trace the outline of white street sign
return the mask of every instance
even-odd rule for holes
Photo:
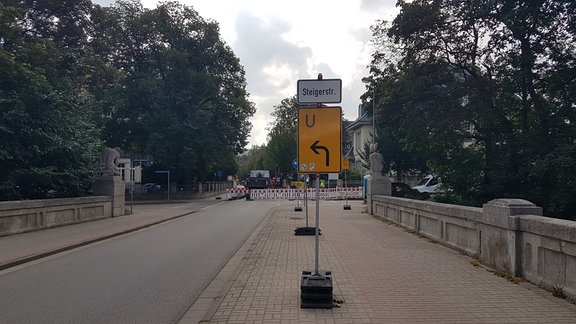
[[[342,83],[341,79],[326,79],[320,80],[313,79],[309,80],[298,80],[297,85],[297,99],[299,104],[329,103],[340,103],[342,99]]]

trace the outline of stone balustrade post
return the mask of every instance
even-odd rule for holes
[[[542,208],[526,200],[520,199],[495,199],[483,205],[484,221],[492,227],[485,227],[481,228],[481,251],[480,256],[482,263],[487,265],[495,269],[502,269],[511,274],[520,276],[523,274],[522,245],[522,232],[519,227],[519,217],[527,215],[534,215],[543,216]]]
[[[112,208],[112,217],[121,216],[125,214],[125,183],[120,176],[102,176],[96,179],[93,189],[94,196],[109,196],[113,197]]]

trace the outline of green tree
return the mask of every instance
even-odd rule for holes
[[[422,122],[420,117],[412,119],[402,117],[417,115],[421,113],[409,108],[403,111],[410,104],[406,103],[414,98],[407,96],[401,100],[400,96],[406,94],[404,88],[414,86],[411,81],[405,82],[403,75],[394,70],[395,66],[389,66],[385,72],[381,72],[382,78],[371,81],[370,87],[375,90],[374,96],[375,100],[374,105],[376,116],[377,139],[378,151],[383,155],[384,169],[399,181],[403,181],[403,177],[416,173],[427,171],[425,155],[427,151],[425,146],[422,142],[422,129],[415,123]],[[363,168],[370,169],[370,163],[369,158],[371,141],[367,141],[357,150],[362,162]],[[372,93],[367,93],[362,96],[365,105],[367,99],[373,100]]]
[[[552,208],[551,201],[576,201],[576,196],[555,200],[553,196],[542,202],[531,188],[542,188],[543,184],[534,180],[541,179],[543,168],[552,166],[557,159],[549,155],[558,148],[575,142],[574,111],[576,76],[571,66],[576,66],[575,44],[564,40],[575,38],[573,1],[497,1],[419,0],[408,2],[399,0],[400,13],[391,24],[382,21],[374,27],[375,50],[372,71],[379,81],[378,89],[382,89],[379,120],[388,119],[385,125],[404,151],[423,155],[430,168],[441,175],[444,183],[452,187],[461,200],[477,205],[494,198],[513,196],[539,202],[550,216],[569,217],[568,203],[562,208],[557,204]],[[563,177],[559,177],[551,187],[560,188]]]
[[[138,0],[118,1],[114,6],[105,8],[93,4],[88,0],[57,0],[53,1],[8,0],[0,2],[0,133],[3,143],[0,149],[0,199],[36,198],[82,194],[91,184],[98,171],[98,156],[103,144],[121,147],[126,154],[154,155],[157,167],[171,169],[177,182],[211,179],[216,170],[232,175],[237,168],[234,158],[246,145],[251,126],[248,120],[255,110],[246,93],[244,70],[229,47],[221,41],[217,22],[203,20],[193,8],[171,2],[163,3],[153,10],[144,9]]]
[[[236,156],[235,160],[236,160],[238,167],[237,175],[240,180],[246,179],[249,175],[250,170],[263,169],[264,161],[264,152],[267,146],[263,145],[261,146],[254,146],[249,149],[241,154]]]
[[[106,142],[124,148],[131,153],[144,153],[154,155],[156,166],[175,170],[175,181],[190,182],[196,178],[205,179],[218,170],[235,174],[236,166],[232,157],[245,147],[251,127],[248,119],[256,110],[248,98],[244,70],[230,48],[220,40],[218,24],[204,19],[191,7],[172,2],[162,3],[154,10],[144,9],[139,1],[118,1],[116,5],[104,11],[98,23],[100,32],[94,41],[103,49],[110,52],[108,63],[124,73],[117,87],[106,90],[102,98],[110,104],[104,112],[104,130]]]
[[[79,50],[69,46],[73,39],[82,37],[77,29],[66,27],[72,16],[81,13],[84,8],[81,1],[74,2],[78,8],[60,8],[59,4],[30,1],[7,1],[0,4],[0,104],[0,135],[3,144],[0,150],[0,200],[6,200],[72,196],[81,195],[89,188],[96,174],[100,143],[97,130],[90,119],[93,101],[89,93],[80,88],[76,82],[80,65],[69,61]],[[76,24],[81,25],[86,21],[80,19]]]
[[[284,175],[292,174],[294,170],[292,163],[297,155],[297,140],[298,104],[295,96],[283,99],[279,105],[274,106],[274,110],[271,115],[275,118],[268,127],[268,143],[265,152],[264,166],[274,172],[278,172]]]

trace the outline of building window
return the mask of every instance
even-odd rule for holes
[[[466,120],[463,124],[463,128],[465,132],[472,134],[473,134],[475,130],[474,126],[471,122],[467,121]]]

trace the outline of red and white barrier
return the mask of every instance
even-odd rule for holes
[[[241,188],[243,189],[227,189],[227,199],[234,199],[238,197],[243,197],[247,194],[250,194],[250,199],[264,199],[268,200],[277,199],[304,199],[305,195],[305,189],[252,189],[252,190]],[[355,187],[343,188],[337,187],[339,188],[321,188],[319,193],[320,195],[320,199],[326,200],[363,199],[363,192],[362,187]],[[316,199],[316,188],[307,188],[307,195],[308,199]]]
[[[229,189],[226,189],[226,199],[230,200],[231,199],[235,199],[239,197],[243,197],[248,194],[249,194],[249,190],[245,188],[233,188]]]

